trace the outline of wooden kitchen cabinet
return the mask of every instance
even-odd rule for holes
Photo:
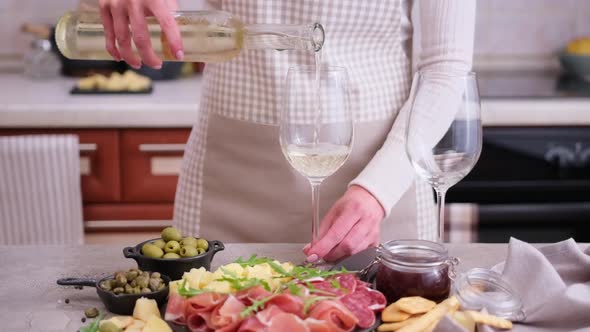
[[[55,134],[73,134],[79,136],[80,146],[80,157],[81,179],[84,213],[84,219],[96,225],[103,221],[107,228],[112,228],[113,222],[128,220],[123,228],[135,228],[148,229],[156,226],[146,226],[146,220],[172,220],[174,196],[184,149],[190,133],[189,128],[161,129],[150,129],[0,129],[0,135]],[[103,229],[92,225],[92,229]]]
[[[174,199],[179,172],[185,147],[190,131],[186,131],[174,129],[167,130],[163,129],[158,130],[144,129],[128,129],[122,131],[121,135],[123,188],[123,201],[131,203],[149,202],[160,203],[172,203]]]

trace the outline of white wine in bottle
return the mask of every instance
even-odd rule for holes
[[[184,61],[215,63],[229,60],[235,57],[243,50],[255,49],[300,50],[318,51],[322,48],[324,41],[324,30],[321,24],[315,23],[304,25],[261,24],[244,24],[227,12],[217,11],[201,11],[183,12],[173,12],[180,31],[184,49]],[[69,12],[61,17],[56,27],[55,36],[57,45],[62,54],[69,59],[104,60],[113,59],[106,50],[104,29],[99,14],[95,12]],[[159,56],[167,61],[175,61],[175,57],[171,53],[166,39],[157,20],[152,17],[147,18],[152,47]]]

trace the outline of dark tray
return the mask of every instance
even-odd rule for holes
[[[151,86],[147,89],[136,91],[117,91],[95,90],[82,90],[75,86],[70,90],[70,94],[75,95],[140,95],[151,94],[153,91],[153,86]]]

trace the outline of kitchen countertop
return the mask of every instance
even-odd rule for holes
[[[154,83],[154,92],[150,95],[116,95],[72,96],[68,92],[75,83],[75,79],[63,78],[45,81],[33,81],[21,75],[15,74],[0,74],[0,85],[3,89],[0,93],[0,128],[50,128],[54,127],[77,128],[157,127],[168,128],[178,127],[185,128],[191,127],[197,120],[202,80],[201,76],[172,81]],[[482,122],[484,126],[590,126],[590,97],[554,96],[528,96],[527,94],[510,96],[512,87],[503,80],[493,79],[479,80],[482,91]],[[493,84],[492,88],[503,90],[501,96],[486,94],[489,90],[489,84]],[[517,74],[508,80],[526,86],[526,80],[519,80]],[[547,81],[537,80],[542,86]]]
[[[74,331],[80,327],[84,309],[93,306],[104,309],[93,288],[86,287],[82,290],[59,287],[55,283],[58,278],[69,277],[96,277],[119,270],[135,267],[134,261],[123,258],[122,248],[112,246],[84,245],[86,246],[1,246],[0,268],[0,319],[3,331],[20,332],[35,332]],[[218,253],[213,260],[212,269],[241,257],[247,257],[255,253],[261,256],[273,257],[281,261],[301,262],[304,257],[301,252],[302,244],[226,244],[226,249]],[[507,252],[507,244],[447,244],[450,255],[460,258],[459,272],[475,267],[490,267],[504,260]],[[581,244],[584,249],[589,244]],[[65,303],[65,299],[69,299],[69,303]]]

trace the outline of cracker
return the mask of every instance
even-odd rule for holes
[[[441,319],[451,310],[456,310],[459,306],[459,301],[455,297],[451,297],[437,305],[431,310],[411,323],[405,326],[398,330],[398,332],[421,332],[429,328],[434,324],[435,327]]]
[[[414,316],[400,322],[386,323],[380,325],[377,330],[381,332],[390,331],[395,331],[411,323],[419,318],[420,316]]]
[[[414,296],[412,297],[405,297],[400,299],[395,303],[398,308],[403,311],[412,315],[424,313],[428,312],[436,306],[435,302],[424,298],[419,296]]]
[[[410,314],[402,311],[397,307],[395,303],[392,303],[383,310],[381,315],[383,323],[384,322],[398,322],[403,321],[407,319],[411,316]]]
[[[434,331],[434,330],[437,326],[439,322],[440,321],[436,321],[434,322],[427,327],[427,328],[422,331],[424,332],[430,332]]]
[[[514,326],[511,321],[492,315],[478,312],[474,311],[465,311],[466,315],[467,314],[477,323],[490,326],[501,329],[510,329]]]

